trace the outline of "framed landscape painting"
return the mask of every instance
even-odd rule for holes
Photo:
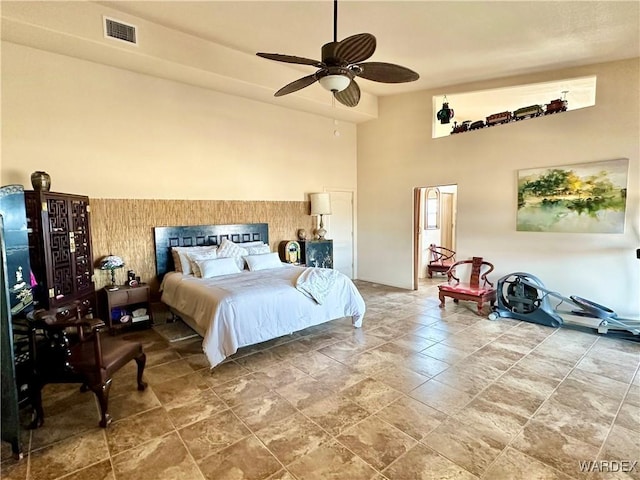
[[[607,161],[523,170],[518,171],[518,194],[517,231],[593,233],[624,233],[628,167],[628,158]]]

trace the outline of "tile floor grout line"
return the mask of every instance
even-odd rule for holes
[[[185,449],[186,452],[189,457],[193,462],[201,477],[201,480],[206,480],[206,477],[202,471],[199,464],[193,456],[193,455],[184,440],[180,434],[179,429],[174,425],[174,430],[180,441]],[[114,470],[114,475],[115,473],[115,468]],[[171,418],[170,421],[172,421]]]
[[[633,381],[635,377],[640,371],[640,364],[637,365],[633,375],[631,376],[631,380],[628,384],[624,395],[621,400],[616,412],[612,420],[607,433],[604,440],[601,445],[596,455],[595,462],[599,459],[606,444],[615,426],[615,422],[626,399],[633,386],[634,386]]]
[[[101,463],[107,461],[110,463],[113,472],[113,465],[111,461],[111,456],[109,455],[106,459],[100,460],[89,464],[70,472],[63,474],[62,476],[56,477],[51,480],[64,480],[64,479],[76,474],[82,470],[84,470]]]
[[[341,445],[354,455],[361,459],[370,466],[365,460],[350,450],[337,439],[337,437],[317,423],[294,405],[274,390],[271,390],[292,406],[297,411],[286,417],[287,418],[291,417],[297,413],[303,416],[307,420],[317,426],[321,430],[329,435],[330,439]],[[240,420],[251,433],[267,450],[280,464],[285,471],[295,478],[299,478],[289,471],[287,467],[263,441],[251,427],[245,423],[243,421],[232,409],[232,413]],[[311,451],[315,450],[325,443],[320,443]],[[297,459],[288,464],[291,465],[297,461]]]
[[[560,381],[557,385],[545,399],[532,414],[532,415],[528,417],[527,421],[520,429],[510,440],[504,448],[503,451],[510,447],[526,455],[526,452],[522,452],[518,449],[510,446],[513,442],[525,429],[529,425],[545,403],[550,399],[557,390],[570,375],[573,371],[577,369],[577,365],[583,360],[599,339],[597,338],[575,363],[573,367],[569,371]],[[541,345],[560,331],[558,327],[553,333],[539,343],[528,355],[536,350]],[[571,476],[542,460],[535,457],[531,457],[547,466],[566,475]],[[487,471],[489,471],[491,467],[499,457],[500,455],[487,467]],[[521,361],[519,360],[514,366]],[[602,444],[604,446],[604,440]],[[577,478],[574,475],[573,478]]]
[[[323,427],[310,417],[306,415],[303,411],[292,405],[296,409],[297,413],[299,413],[306,419],[315,425],[324,432],[328,434],[332,440],[347,450],[353,455],[360,459],[367,465],[373,469],[377,474],[382,474],[382,471],[377,469],[376,467],[370,464],[367,460],[363,458],[353,451],[339,440],[338,437],[348,431],[375,415],[375,413],[371,413],[366,417],[352,425],[351,425],[344,430],[340,432],[336,435],[334,435]],[[357,403],[352,400],[347,399],[347,401],[351,402],[359,406],[369,413],[366,409]],[[345,387],[345,388],[333,393],[338,395],[344,390],[351,387]],[[404,432],[400,431],[405,435],[413,439],[413,438]],[[323,444],[319,444],[314,450],[320,447]],[[386,407],[386,406],[376,411],[376,413]],[[398,392],[403,395],[405,395],[402,392]],[[381,419],[379,419],[384,422],[389,423]],[[390,425],[394,428],[398,428],[392,425]],[[416,444],[420,442],[417,440]]]
[[[285,471],[288,472],[286,465],[281,462],[279,458],[275,455],[256,433],[253,428],[244,421],[238,415],[233,409],[233,407],[229,405],[223,400],[233,415],[249,430],[250,434],[254,436],[269,452],[282,466]],[[295,412],[287,416],[281,420],[287,419],[293,416],[297,413],[299,413],[314,424],[313,420],[309,418],[300,410],[287,399],[280,394],[274,389],[267,387],[271,391],[281,398],[295,409]],[[263,386],[267,386],[258,380],[255,380]],[[316,424],[319,428],[325,431],[321,426]],[[243,439],[233,443],[232,445],[237,443]]]
[[[496,459],[488,465],[481,477],[488,471],[489,471],[491,466],[496,462],[498,458],[503,455],[507,448],[514,448],[510,446],[512,442],[517,436],[529,423],[536,413],[542,406],[553,394],[557,389],[564,381],[577,367],[575,365],[558,383],[558,384],[550,393],[544,400],[523,426],[511,439],[505,446]],[[486,387],[479,391],[466,405],[468,405],[474,401],[488,388],[496,382],[503,377],[510,371],[521,361],[529,355],[536,350],[537,347],[545,342],[549,338],[553,337],[557,332],[553,332],[544,339],[540,341],[536,347],[532,348],[529,352],[525,354],[517,361],[506,370],[502,373],[492,382]],[[489,342],[483,346],[475,350],[465,357],[466,358],[481,349],[492,343],[507,333],[512,329],[516,327],[516,324],[509,329],[505,332],[501,334],[493,340]],[[597,342],[597,339],[574,364],[577,365],[582,359],[586,357],[588,353],[594,346]],[[536,459],[538,461],[557,472],[567,475],[567,474],[548,464],[540,460]],[[448,460],[461,467],[464,468],[454,461],[450,459],[443,455],[443,457],[448,459]],[[450,415],[443,412],[449,418],[453,418],[455,415]],[[630,384],[625,395],[627,394],[631,387],[631,384]],[[350,426],[347,430],[352,428],[356,425]],[[428,381],[434,379],[433,375],[427,382]],[[522,453],[530,457],[527,453],[521,452]],[[360,423],[367,419],[364,419],[357,423]],[[420,439],[417,443],[423,443]],[[403,395],[408,396],[408,395],[401,392]],[[413,398],[412,396],[408,398]],[[381,408],[378,412],[382,410]],[[437,453],[441,455],[443,454]]]
[[[509,371],[520,361],[532,352],[536,347],[527,354],[523,355],[523,357],[517,361],[486,386],[479,391],[473,396],[472,396],[471,400],[457,410],[453,416],[447,413],[437,409],[436,407],[431,407],[439,411],[447,416],[447,419],[442,422],[443,423],[450,418],[456,420],[454,417],[467,406],[479,399],[480,396],[489,388],[493,385]],[[495,462],[509,446],[510,444],[524,428],[528,422],[528,420],[518,432],[517,434],[513,435],[512,439],[507,443],[500,453],[486,468],[485,472],[489,470],[490,468]],[[449,458],[441,453],[434,450],[437,453],[462,468],[464,468],[452,459]],[[490,342],[475,350],[465,358],[467,358],[491,343]],[[434,379],[433,376],[430,380]],[[552,333],[549,337],[553,335]],[[449,388],[454,388],[453,386]],[[480,475],[479,478],[483,475]]]
[[[29,480],[31,472],[30,473],[31,465],[31,450],[33,435],[33,429],[29,429],[29,438],[27,454],[27,459],[26,476],[25,480]]]

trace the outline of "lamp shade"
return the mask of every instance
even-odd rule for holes
[[[99,267],[102,270],[112,270],[124,267],[124,262],[121,257],[113,255],[108,256],[104,257],[100,260]]]
[[[334,92],[339,92],[345,90],[350,84],[351,80],[348,76],[337,74],[331,74],[320,78],[318,80],[322,87],[329,91]]]
[[[331,215],[331,208],[330,193],[310,193],[311,211],[311,215]]]

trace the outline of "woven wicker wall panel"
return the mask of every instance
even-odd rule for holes
[[[126,270],[134,270],[143,282],[149,283],[153,293],[157,294],[159,287],[155,274],[155,255],[153,239],[153,228],[159,226],[171,226],[248,223],[268,223],[271,251],[276,251],[280,241],[295,239],[297,230],[303,228],[310,232],[313,228],[313,220],[309,213],[309,203],[305,202],[169,200],[110,199],[90,199],[94,263],[104,256],[111,254],[122,256],[126,267],[116,271],[116,279],[119,284],[126,282]],[[96,269],[96,288],[101,288],[108,283],[109,274]]]

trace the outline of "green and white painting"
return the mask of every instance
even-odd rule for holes
[[[517,231],[603,233],[623,233],[625,216],[628,168],[628,158],[607,161],[563,166],[521,170],[518,173],[518,196]]]

